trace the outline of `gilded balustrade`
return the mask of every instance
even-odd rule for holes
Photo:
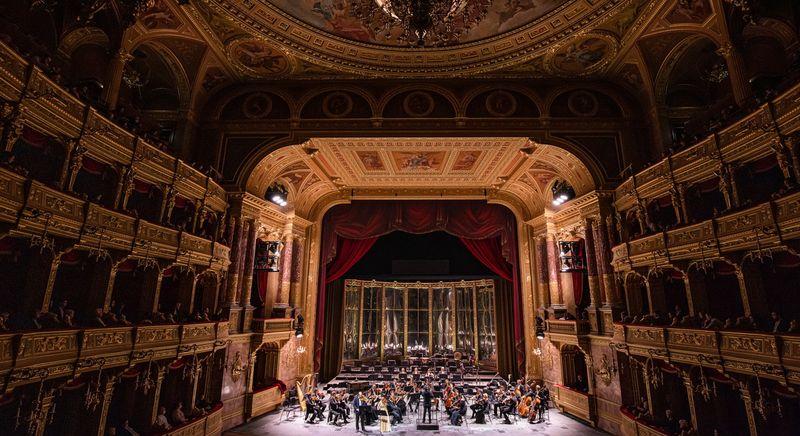
[[[272,411],[279,407],[283,400],[283,395],[277,386],[273,386],[271,387],[256,391],[249,395],[248,393],[245,404],[245,415],[249,417],[256,417]]]
[[[779,381],[800,380],[800,336],[741,331],[719,331],[711,330],[615,324],[615,333],[612,339],[616,349],[640,356],[656,358],[675,363],[713,367],[727,371],[771,378]]]
[[[179,427],[175,428],[168,432],[161,434],[164,436],[213,436],[222,434],[222,405],[218,405],[207,415],[199,417]]]
[[[121,167],[131,165],[135,167],[137,178],[156,184],[170,184],[174,181],[177,194],[195,201],[202,202],[205,207],[217,213],[224,213],[227,207],[226,192],[213,180],[184,162],[171,156],[123,129],[103,116],[95,109],[87,106],[51,80],[38,68],[32,67],[5,44],[0,41],[0,97],[13,106],[22,100],[17,109],[20,115],[19,120],[40,132],[58,138],[79,140],[87,155],[96,160]],[[30,76],[25,78],[30,69]]]
[[[797,104],[800,99],[800,85],[796,85],[743,118],[691,146],[647,167],[619,185],[615,191],[616,205],[618,210],[627,210],[636,204],[637,199],[655,199],[670,194],[673,182],[688,185],[714,177],[719,165],[719,156],[726,162],[747,162],[767,156],[773,153],[769,142],[776,138],[775,126],[785,135],[800,130],[800,109]],[[771,111],[775,116],[773,121]]]
[[[720,253],[761,249],[778,246],[784,240],[800,238],[800,191],[753,207],[691,225],[636,239],[612,248],[613,264],[616,270],[626,270],[636,267],[650,267],[675,261],[697,259],[700,255],[700,248],[702,244],[706,258],[717,257]]]
[[[555,403],[561,410],[586,421],[594,424],[596,420],[596,413],[594,399],[591,395],[571,389],[565,386],[557,384],[553,386],[553,398]]]
[[[588,321],[578,320],[546,320],[547,332],[553,334],[560,334],[577,336],[584,335],[589,335],[591,326]]]
[[[158,359],[173,359],[179,356],[209,351],[225,346],[228,332],[227,322],[212,322],[177,325],[160,325],[82,329],[33,331],[0,335],[0,376],[10,375],[8,388],[41,380],[76,375],[82,372],[126,366]]]
[[[13,226],[10,231],[14,236],[31,237],[57,236],[75,240],[77,245],[94,248],[115,249],[143,258],[160,258],[179,263],[205,265],[218,270],[225,270],[229,262],[229,248],[204,238],[148,222],[75,197],[70,194],[54,189],[34,180],[27,180],[18,174],[0,167],[0,213],[0,220]]]
[[[621,420],[620,431],[622,436],[665,436],[671,434],[638,420],[629,412],[621,408],[620,412]]]

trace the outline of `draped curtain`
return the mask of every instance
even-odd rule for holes
[[[339,286],[331,286],[339,279],[367,253],[378,237],[398,230],[417,234],[444,231],[460,238],[465,247],[479,260],[499,276],[509,282],[507,301],[511,323],[504,331],[510,333],[509,348],[514,351],[508,355],[515,376],[524,371],[524,339],[516,241],[516,223],[512,213],[502,206],[473,201],[377,201],[357,202],[331,208],[324,218],[321,251],[322,267],[320,272],[314,348],[315,368],[323,379],[337,374],[341,351],[339,341],[329,338],[331,331],[337,332],[330,323],[337,323],[342,313],[331,311],[331,303],[343,299],[334,292]],[[328,363],[322,364],[324,354]]]

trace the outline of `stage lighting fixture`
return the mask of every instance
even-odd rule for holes
[[[266,199],[282,207],[286,206],[288,203],[287,199],[288,195],[287,189],[283,186],[279,184],[272,184],[268,189],[265,195]]]
[[[553,198],[552,202],[553,206],[559,206],[567,201],[572,200],[575,196],[575,191],[567,181],[559,180],[554,183],[552,187]]]
[[[535,328],[536,336],[537,339],[541,340],[545,338],[544,329],[544,321],[541,317],[537,316],[536,319],[536,324]]]

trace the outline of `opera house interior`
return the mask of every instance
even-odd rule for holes
[[[0,434],[19,436],[430,433],[673,435],[794,435],[800,427],[800,4],[795,0],[13,0],[0,6]]]

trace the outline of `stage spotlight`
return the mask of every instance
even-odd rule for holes
[[[535,327],[536,337],[537,339],[541,340],[545,338],[544,329],[544,321],[540,316],[536,316],[536,323]]]
[[[286,206],[288,203],[287,201],[288,193],[287,189],[283,186],[279,184],[272,184],[268,189],[265,195],[265,198],[273,203],[282,207]]]
[[[553,184],[552,189],[553,198],[552,202],[553,206],[559,206],[567,201],[572,200],[575,196],[575,191],[568,182],[562,180],[558,180]]]

